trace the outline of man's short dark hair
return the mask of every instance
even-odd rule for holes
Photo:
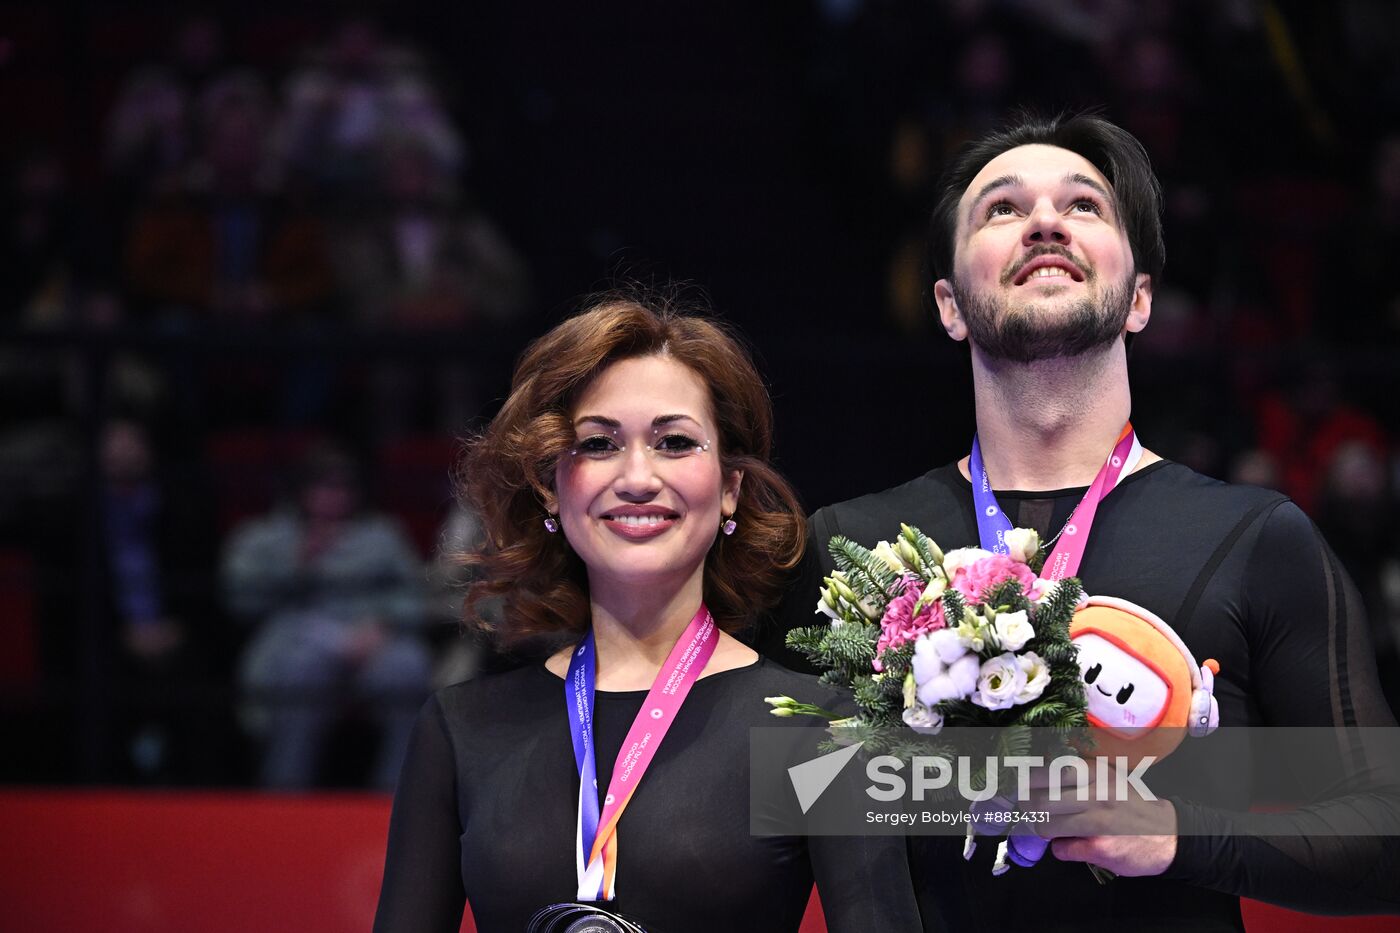
[[[965,144],[944,174],[928,231],[928,257],[931,281],[952,277],[959,201],[978,172],[1001,153],[1021,146],[1039,144],[1054,146],[1077,153],[1094,165],[1111,184],[1115,210],[1128,236],[1136,271],[1150,275],[1156,286],[1166,258],[1161,225],[1162,192],[1145,149],[1132,134],[1101,117],[1090,114],[1060,114],[1048,117],[1025,112],[1015,115],[1008,125]]]

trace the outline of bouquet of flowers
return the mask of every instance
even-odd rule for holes
[[[829,728],[837,742],[863,741],[877,749],[898,755],[910,734],[937,735],[945,726],[1044,727],[1062,733],[1086,725],[1084,690],[1068,626],[1084,592],[1076,577],[1052,582],[1036,575],[1044,559],[1037,532],[1014,528],[1004,536],[1010,553],[998,555],[976,547],[945,552],[917,529],[904,524],[894,543],[880,541],[872,551],[839,535],[828,544],[838,569],[825,579],[817,609],[829,623],[793,630],[786,641],[823,671],[822,683],[849,690],[859,711],[852,717],[833,721]],[[775,716],[817,711],[787,698],[770,698]]]
[[[822,670],[821,682],[851,692],[858,712],[845,718],[786,696],[766,698],[775,716],[823,715],[835,745],[863,744],[866,751],[907,758],[940,750],[938,737],[945,727],[992,727],[995,747],[984,751],[1004,757],[1046,750],[1055,755],[1071,748],[1071,735],[1087,726],[1084,685],[1070,633],[1070,620],[1085,597],[1078,578],[1050,581],[1037,576],[1046,558],[1036,531],[1016,528],[1006,533],[1007,555],[967,547],[945,553],[918,529],[904,524],[894,543],[880,541],[872,551],[839,535],[828,543],[838,569],[825,579],[817,609],[828,623],[792,630],[786,641]],[[1008,860],[1029,868],[1044,854],[1045,841],[1023,830],[1000,842],[993,873],[1007,871]],[[1014,805],[1003,797],[976,805],[983,809],[1011,809]],[[971,857],[977,824],[969,822],[964,857]]]

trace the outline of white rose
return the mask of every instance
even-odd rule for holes
[[[1014,705],[1017,696],[1025,686],[1026,677],[1019,665],[1015,655],[1007,652],[988,660],[981,665],[977,680],[977,689],[971,702],[990,710],[1007,709]]]
[[[1017,611],[997,615],[993,623],[993,628],[997,641],[1004,651],[1020,651],[1028,641],[1035,636],[1035,630],[1029,622],[1026,611]]]
[[[902,718],[906,725],[918,733],[928,735],[938,734],[943,725],[943,716],[936,711],[922,704],[918,704],[903,711]]]
[[[921,640],[927,640],[933,650],[944,664],[951,664],[967,653],[967,648],[956,630],[944,628],[935,631],[921,637]]]
[[[883,561],[891,570],[902,573],[908,570],[891,544],[887,541],[879,541],[872,551],[872,555]]]
[[[978,547],[968,547],[951,550],[944,555],[943,567],[950,580],[959,567],[969,565],[978,560],[991,556],[991,552]]]
[[[1040,538],[1036,530],[1023,528],[1014,528],[1004,534],[1003,541],[1008,549],[1008,556],[1023,563],[1028,563],[1038,551],[1040,546]]]
[[[1017,663],[1025,677],[1025,685],[1014,699],[1016,704],[1024,704],[1038,699],[1050,683],[1050,673],[1046,662],[1033,652],[1028,651],[1018,657]]]

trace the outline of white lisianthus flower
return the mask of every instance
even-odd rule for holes
[[[947,587],[947,583],[946,579],[939,577],[934,577],[926,586],[920,595],[918,602],[922,605],[927,605],[932,603],[942,597]]]
[[[943,567],[947,576],[950,580],[957,569],[971,564],[981,559],[992,556],[991,552],[978,547],[966,547],[949,551],[944,555]]]
[[[903,704],[905,709],[912,707],[916,702],[917,682],[912,670],[903,681]]]
[[[1026,678],[1014,654],[1007,652],[986,661],[981,665],[972,702],[989,710],[1007,709],[1015,704],[1017,696],[1025,686]]]
[[[903,711],[902,718],[906,725],[918,733],[928,735],[937,734],[943,726],[943,715],[923,704],[917,704]]]
[[[938,657],[945,664],[951,664],[967,653],[967,647],[963,642],[956,630],[943,628],[923,636],[921,640],[927,640]]]
[[[1025,677],[1025,685],[1015,698],[1015,703],[1019,705],[1031,702],[1039,698],[1050,683],[1050,672],[1047,663],[1034,652],[1028,651],[1018,656],[1017,663]]]
[[[970,651],[979,653],[985,648],[986,628],[975,616],[967,615],[959,624],[955,631],[961,643]]]
[[[1026,611],[1020,611],[1003,613],[996,616],[992,626],[997,642],[1004,651],[1020,651],[1029,640],[1035,636],[1034,627],[1030,624]]]
[[[887,541],[880,541],[872,550],[872,555],[880,559],[892,570],[899,573],[905,572],[909,569],[900,558],[894,547]]]
[[[1023,563],[1029,563],[1040,548],[1040,536],[1035,530],[1024,528],[1014,528],[1004,534],[1003,541],[1008,549],[1008,556]]]
[[[827,616],[831,621],[833,627],[839,626],[844,620],[839,611],[827,602],[826,596],[827,590],[822,590],[823,598],[818,601],[815,612]]]

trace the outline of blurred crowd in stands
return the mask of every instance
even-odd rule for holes
[[[476,538],[476,522],[452,498],[458,440],[503,392],[511,360],[534,328],[605,274],[616,243],[686,243],[691,261],[727,231],[679,224],[660,239],[550,193],[614,160],[615,150],[580,142],[568,84],[620,123],[693,121],[691,141],[762,123],[786,141],[752,148],[799,153],[791,163],[750,165],[772,198],[727,221],[772,247],[747,307],[741,281],[721,305],[753,338],[784,395],[816,398],[822,328],[792,336],[811,320],[896,369],[957,357],[936,341],[923,303],[922,232],[945,157],[1014,106],[1100,106],[1144,141],[1165,184],[1168,263],[1149,331],[1133,349],[1135,392],[1153,448],[1213,476],[1285,490],[1317,521],[1363,591],[1391,705],[1400,708],[1400,365],[1400,279],[1386,271],[1400,248],[1400,12],[1380,0],[1325,4],[1135,0],[817,0],[778,13],[720,4],[730,24],[678,22],[617,36],[602,57],[627,56],[626,42],[675,42],[676,73],[633,74],[633,85],[559,67],[551,84],[490,88],[528,134],[471,138],[458,84],[492,65],[454,59],[454,36],[385,28],[383,17],[200,11],[174,19],[16,12],[0,41],[4,113],[25,131],[6,143],[0,264],[0,703],[8,755],[0,780],[391,786],[410,719],[428,690],[504,661],[456,628],[464,571],[454,556]],[[783,429],[784,464],[812,504],[855,493],[822,456],[824,443],[794,415]],[[531,42],[582,63],[607,24],[572,40],[583,14],[538,38],[524,25],[472,40],[479,59],[496,43],[501,64]],[[772,65],[746,58],[739,71],[763,90],[746,101],[705,95],[706,74],[738,68],[712,45],[679,38],[733,29],[737,48],[771,50]],[[74,77],[60,61],[66,44],[96,44],[110,82]],[[52,97],[80,80],[94,90],[83,113],[56,114]],[[926,467],[961,453],[961,434],[908,452]],[[492,189],[519,192],[519,213],[493,218],[477,193]],[[723,205],[732,181],[719,170],[685,176]],[[792,307],[774,305],[782,276],[793,280]],[[556,161],[524,147],[546,139]],[[820,278],[796,264],[822,256]]]

